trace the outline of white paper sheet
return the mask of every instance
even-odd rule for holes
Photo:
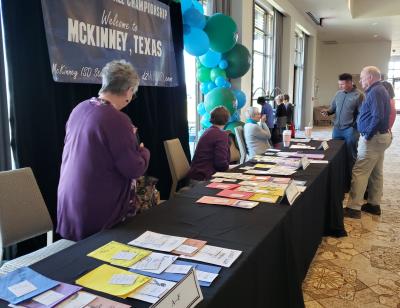
[[[131,266],[132,269],[136,269],[138,270],[145,271],[157,274],[160,274],[174,262],[178,257],[176,256],[153,252],[148,256]]]
[[[170,252],[178,247],[184,243],[188,238],[172,236],[158,233],[150,231],[145,231],[142,235],[127,244],[135,246],[151,249]]]
[[[23,281],[8,287],[8,291],[9,289],[15,296],[20,297],[29,293],[36,290],[37,288],[37,287],[27,280],[25,280]]]
[[[225,267],[230,267],[233,263],[240,255],[242,251],[224,248],[209,245],[205,245],[201,250],[192,257],[181,255],[180,258],[199,261]]]

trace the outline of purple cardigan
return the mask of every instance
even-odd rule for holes
[[[144,174],[148,166],[150,154],[146,148],[140,148],[133,132],[130,119],[124,114],[108,104],[99,104],[98,99],[94,98],[79,104],[72,112],[66,126],[66,133],[58,191],[58,204],[57,213],[58,223],[57,232],[64,238],[72,240],[80,240],[103,229],[111,227],[125,218],[129,211],[135,210],[130,202],[132,200],[131,189],[132,180],[137,178]]]
[[[226,171],[229,167],[230,157],[229,138],[227,133],[215,126],[212,126],[203,133],[198,142],[188,175],[188,178],[196,180],[209,180],[213,174],[218,171]]]

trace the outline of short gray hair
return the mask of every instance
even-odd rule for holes
[[[381,73],[379,69],[377,67],[373,66],[368,66],[364,67],[362,71],[363,71],[370,76],[371,76],[375,79],[373,80],[380,80],[381,78]]]
[[[132,65],[128,62],[124,60],[113,60],[105,65],[101,72],[102,80],[102,86],[99,92],[99,94],[107,92],[117,95],[122,95],[132,86],[135,94],[137,90],[139,85],[139,77]]]
[[[256,114],[261,112],[259,111],[258,107],[251,106],[246,109],[246,117],[249,118],[253,118],[255,115]]]

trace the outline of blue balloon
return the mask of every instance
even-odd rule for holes
[[[208,82],[204,82],[206,83],[201,83],[200,87],[200,91],[204,94],[207,94],[209,91],[208,86]]]
[[[212,124],[210,122],[210,115],[209,113],[205,113],[202,117],[200,122],[203,128],[209,128]]]
[[[195,27],[191,27],[190,30],[191,29],[189,34],[184,34],[184,47],[186,51],[190,54],[194,56],[200,56],[204,54],[208,51],[210,43],[209,40],[208,35],[202,30]]]
[[[183,14],[186,10],[187,10],[192,7],[193,3],[192,4],[192,0],[181,0],[181,10]]]
[[[199,11],[203,16],[204,14],[204,9],[201,3],[196,0],[193,0],[192,3],[195,9]]]
[[[195,27],[201,29],[205,28],[206,20],[203,14],[202,14],[197,10],[193,7],[188,9],[183,13],[183,23],[192,27]]]
[[[215,83],[217,87],[224,87],[224,86],[226,83],[227,82],[225,78],[221,76],[219,76],[215,79]]]
[[[207,67],[208,68],[212,68],[216,67],[219,63],[221,59],[221,53],[213,51],[214,50],[209,49],[206,54],[202,55],[199,59],[203,66]]]
[[[219,68],[223,69],[224,71],[228,66],[228,62],[225,60],[221,60],[219,63]]]
[[[210,81],[208,84],[208,90],[211,91],[212,89],[216,88],[216,86],[214,82]]]
[[[223,86],[225,88],[231,88],[231,83],[228,81],[227,80]]]
[[[233,92],[237,100],[237,109],[242,109],[246,102],[246,95],[243,91],[236,89],[234,89]]]
[[[183,31],[184,35],[188,35],[191,31],[191,27],[188,25],[183,24]]]
[[[197,106],[197,111],[200,116],[203,116],[206,112],[206,110],[203,102],[200,102]]]

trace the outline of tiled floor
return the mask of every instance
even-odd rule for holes
[[[393,307],[400,308],[400,191],[398,186],[400,174],[400,119],[397,119],[393,130],[394,138],[392,144],[385,154],[384,171],[384,194],[382,202],[382,217],[362,213],[362,220],[345,219],[345,224],[348,236],[340,239],[328,237],[324,238],[315,256],[303,285],[304,300],[306,308],[322,307],[333,308],[338,307],[342,308],[353,307]],[[330,128],[313,128],[320,137],[330,134]]]

